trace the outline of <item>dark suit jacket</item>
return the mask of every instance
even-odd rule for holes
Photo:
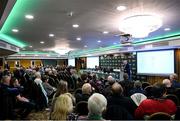
[[[127,63],[124,68],[124,73],[127,73],[129,77],[130,75],[130,65]]]
[[[126,97],[119,95],[113,95],[108,99],[108,103],[107,107],[111,106],[112,105],[118,105],[124,108],[133,116],[135,111],[137,107],[135,103],[133,102],[134,101],[129,98],[130,97]]]

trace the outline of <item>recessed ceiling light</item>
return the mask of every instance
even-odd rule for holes
[[[104,31],[103,34],[108,34],[109,32],[108,31]]]
[[[84,45],[85,48],[87,48],[87,45]]]
[[[96,41],[99,43],[102,41],[100,40]]]
[[[44,41],[39,42],[42,44],[44,44]]]
[[[172,29],[168,28],[165,28],[164,31],[170,31]]]
[[[54,34],[49,34],[49,37],[54,37]]]
[[[77,24],[73,24],[73,26],[72,24],[73,28],[78,28],[80,26]]]
[[[118,43],[115,42],[112,44],[116,45]]]
[[[127,9],[127,7],[125,6],[118,6],[116,9],[119,11],[123,11]]]
[[[31,48],[32,48],[32,46],[28,46]]]
[[[29,14],[24,16],[26,17],[24,18],[30,19],[34,19],[34,16]]]
[[[12,29],[12,31],[16,33],[20,31],[17,29]]]
[[[76,40],[81,41],[81,38],[79,37],[77,37]]]

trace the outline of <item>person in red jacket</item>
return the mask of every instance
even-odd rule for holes
[[[142,102],[138,107],[135,112],[135,118],[138,119],[144,119],[142,118],[146,115],[150,115],[154,113],[161,112],[167,113],[171,115],[175,114],[177,109],[175,103],[171,100],[165,98],[166,92],[166,90],[165,85],[161,84],[157,84],[155,85],[154,85],[152,89],[152,93],[153,97],[151,99],[147,99]]]

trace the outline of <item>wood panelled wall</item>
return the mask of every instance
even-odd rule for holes
[[[11,72],[15,67],[15,62],[18,61],[21,63],[19,64],[26,68],[30,66],[31,66],[31,61],[35,61],[34,62],[35,65],[33,66],[41,66],[39,65],[43,63],[42,62],[41,60],[28,60],[25,59],[21,60],[7,60],[9,67],[10,65]]]
[[[20,60],[20,65],[22,65],[22,66],[27,68],[27,67],[31,66],[31,60]]]

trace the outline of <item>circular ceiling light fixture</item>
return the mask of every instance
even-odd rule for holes
[[[128,17],[122,20],[119,28],[120,30],[121,31],[125,33],[131,34],[134,38],[144,38],[148,36],[149,34],[149,33],[153,32],[157,30],[163,25],[163,21],[158,16],[150,15],[144,14],[146,15],[137,15]]]

